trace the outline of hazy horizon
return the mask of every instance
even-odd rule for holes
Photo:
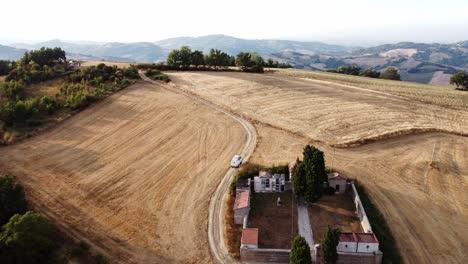
[[[365,46],[406,41],[430,43],[450,43],[468,40],[468,1],[461,0],[433,1],[414,0],[409,3],[403,0],[387,1],[358,0],[350,2],[342,0],[313,2],[302,0],[289,1],[287,6],[282,2],[241,0],[236,2],[211,0],[167,2],[152,2],[144,0],[126,1],[98,1],[84,0],[78,5],[70,5],[64,9],[63,1],[51,0],[40,1],[19,0],[2,3],[4,13],[0,18],[1,23],[8,26],[1,29],[0,42],[4,44],[19,42],[37,42],[58,39],[67,41],[124,42],[154,42],[162,39],[185,36],[200,36],[220,34],[247,39],[279,39],[303,41],[317,41],[333,44]]]

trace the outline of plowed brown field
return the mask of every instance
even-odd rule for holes
[[[325,151],[328,165],[350,177],[359,179],[367,189],[373,200],[383,213],[395,236],[405,262],[410,263],[468,263],[468,147],[468,138],[456,135],[468,132],[468,111],[445,108],[439,105],[425,103],[382,91],[370,90],[366,88],[276,75],[260,75],[236,73],[171,73],[170,77],[178,87],[191,92],[254,120],[258,131],[258,146],[250,161],[267,165],[287,162],[301,155],[303,144],[313,143]],[[433,131],[446,131],[453,134],[443,133]]]
[[[229,117],[187,97],[164,90],[154,85],[140,82],[83,111],[51,130],[39,136],[8,147],[0,148],[0,172],[15,174],[24,185],[35,208],[57,222],[70,235],[95,245],[113,263],[206,263],[211,261],[207,233],[208,209],[210,197],[228,168],[230,159],[243,148],[246,135],[241,125]]]

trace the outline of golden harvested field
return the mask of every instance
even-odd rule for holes
[[[417,101],[446,107],[464,110],[468,109],[468,93],[456,90],[452,87],[442,86],[438,86],[423,84],[408,82],[398,82],[378,79],[364,78],[357,78],[353,76],[325,72],[293,69],[276,69],[272,71],[278,76],[305,78],[311,79],[317,82],[322,81],[330,82],[338,84],[353,86],[386,93],[405,97]]]
[[[312,143],[325,151],[327,165],[352,178],[357,178],[368,190],[369,194],[385,216],[397,240],[398,246],[406,263],[468,263],[468,258],[468,177],[468,138],[451,134],[436,132],[422,132],[442,130],[461,134],[468,130],[468,111],[445,108],[436,104],[428,104],[386,92],[371,90],[367,88],[335,84],[333,79],[326,82],[281,76],[277,74],[260,75],[236,73],[171,73],[170,77],[178,87],[206,98],[253,120],[258,132],[258,145],[250,161],[266,165],[284,163],[301,156],[304,144]]]
[[[426,131],[449,131],[453,133],[468,135],[468,110],[455,110],[421,103],[397,96],[360,88],[317,82],[313,80],[267,75],[236,73],[171,73],[170,78],[182,88],[239,113],[246,115],[252,119],[335,146],[347,146],[356,145],[397,135]]]
[[[127,62],[123,62],[107,61],[101,60],[103,61],[98,60],[96,61],[83,61],[81,64],[81,66],[87,67],[90,66],[96,66],[99,64],[103,63],[109,66],[116,66],[120,68],[122,68],[130,66],[131,63]]]
[[[44,134],[11,146],[0,148],[0,173],[11,173],[17,176],[26,189],[29,197],[35,208],[57,222],[71,236],[88,241],[109,258],[109,263],[211,263],[207,232],[208,208],[210,197],[228,168],[230,159],[242,149],[246,135],[241,125],[227,116],[184,96],[167,91],[150,84],[139,82],[70,118]]]

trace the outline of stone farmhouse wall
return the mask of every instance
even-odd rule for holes
[[[240,248],[240,255],[242,262],[250,262],[273,263],[289,263],[290,254],[291,250],[289,249],[264,249],[262,248],[252,249]]]

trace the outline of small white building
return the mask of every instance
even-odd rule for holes
[[[340,252],[357,252],[357,243],[356,238],[354,235],[354,233],[341,233],[339,239],[339,243],[337,247],[337,251]]]
[[[339,173],[334,172],[336,173],[332,173],[328,174],[328,182],[330,187],[334,188],[336,193],[342,194],[345,193],[347,184],[347,179],[339,174]]]
[[[256,249],[258,248],[258,228],[244,228],[242,231],[241,244],[241,248]]]
[[[357,238],[357,252],[360,253],[375,253],[379,251],[379,242],[375,235],[372,233],[355,233],[355,234]]]
[[[265,171],[261,171],[259,175],[259,176],[254,177],[254,191],[257,192],[284,192],[286,189],[286,184],[285,175],[283,174],[276,174],[272,175]]]
[[[340,233],[339,243],[337,247],[337,252],[365,253],[376,253],[380,252],[379,249],[379,242],[376,237],[373,233]]]

